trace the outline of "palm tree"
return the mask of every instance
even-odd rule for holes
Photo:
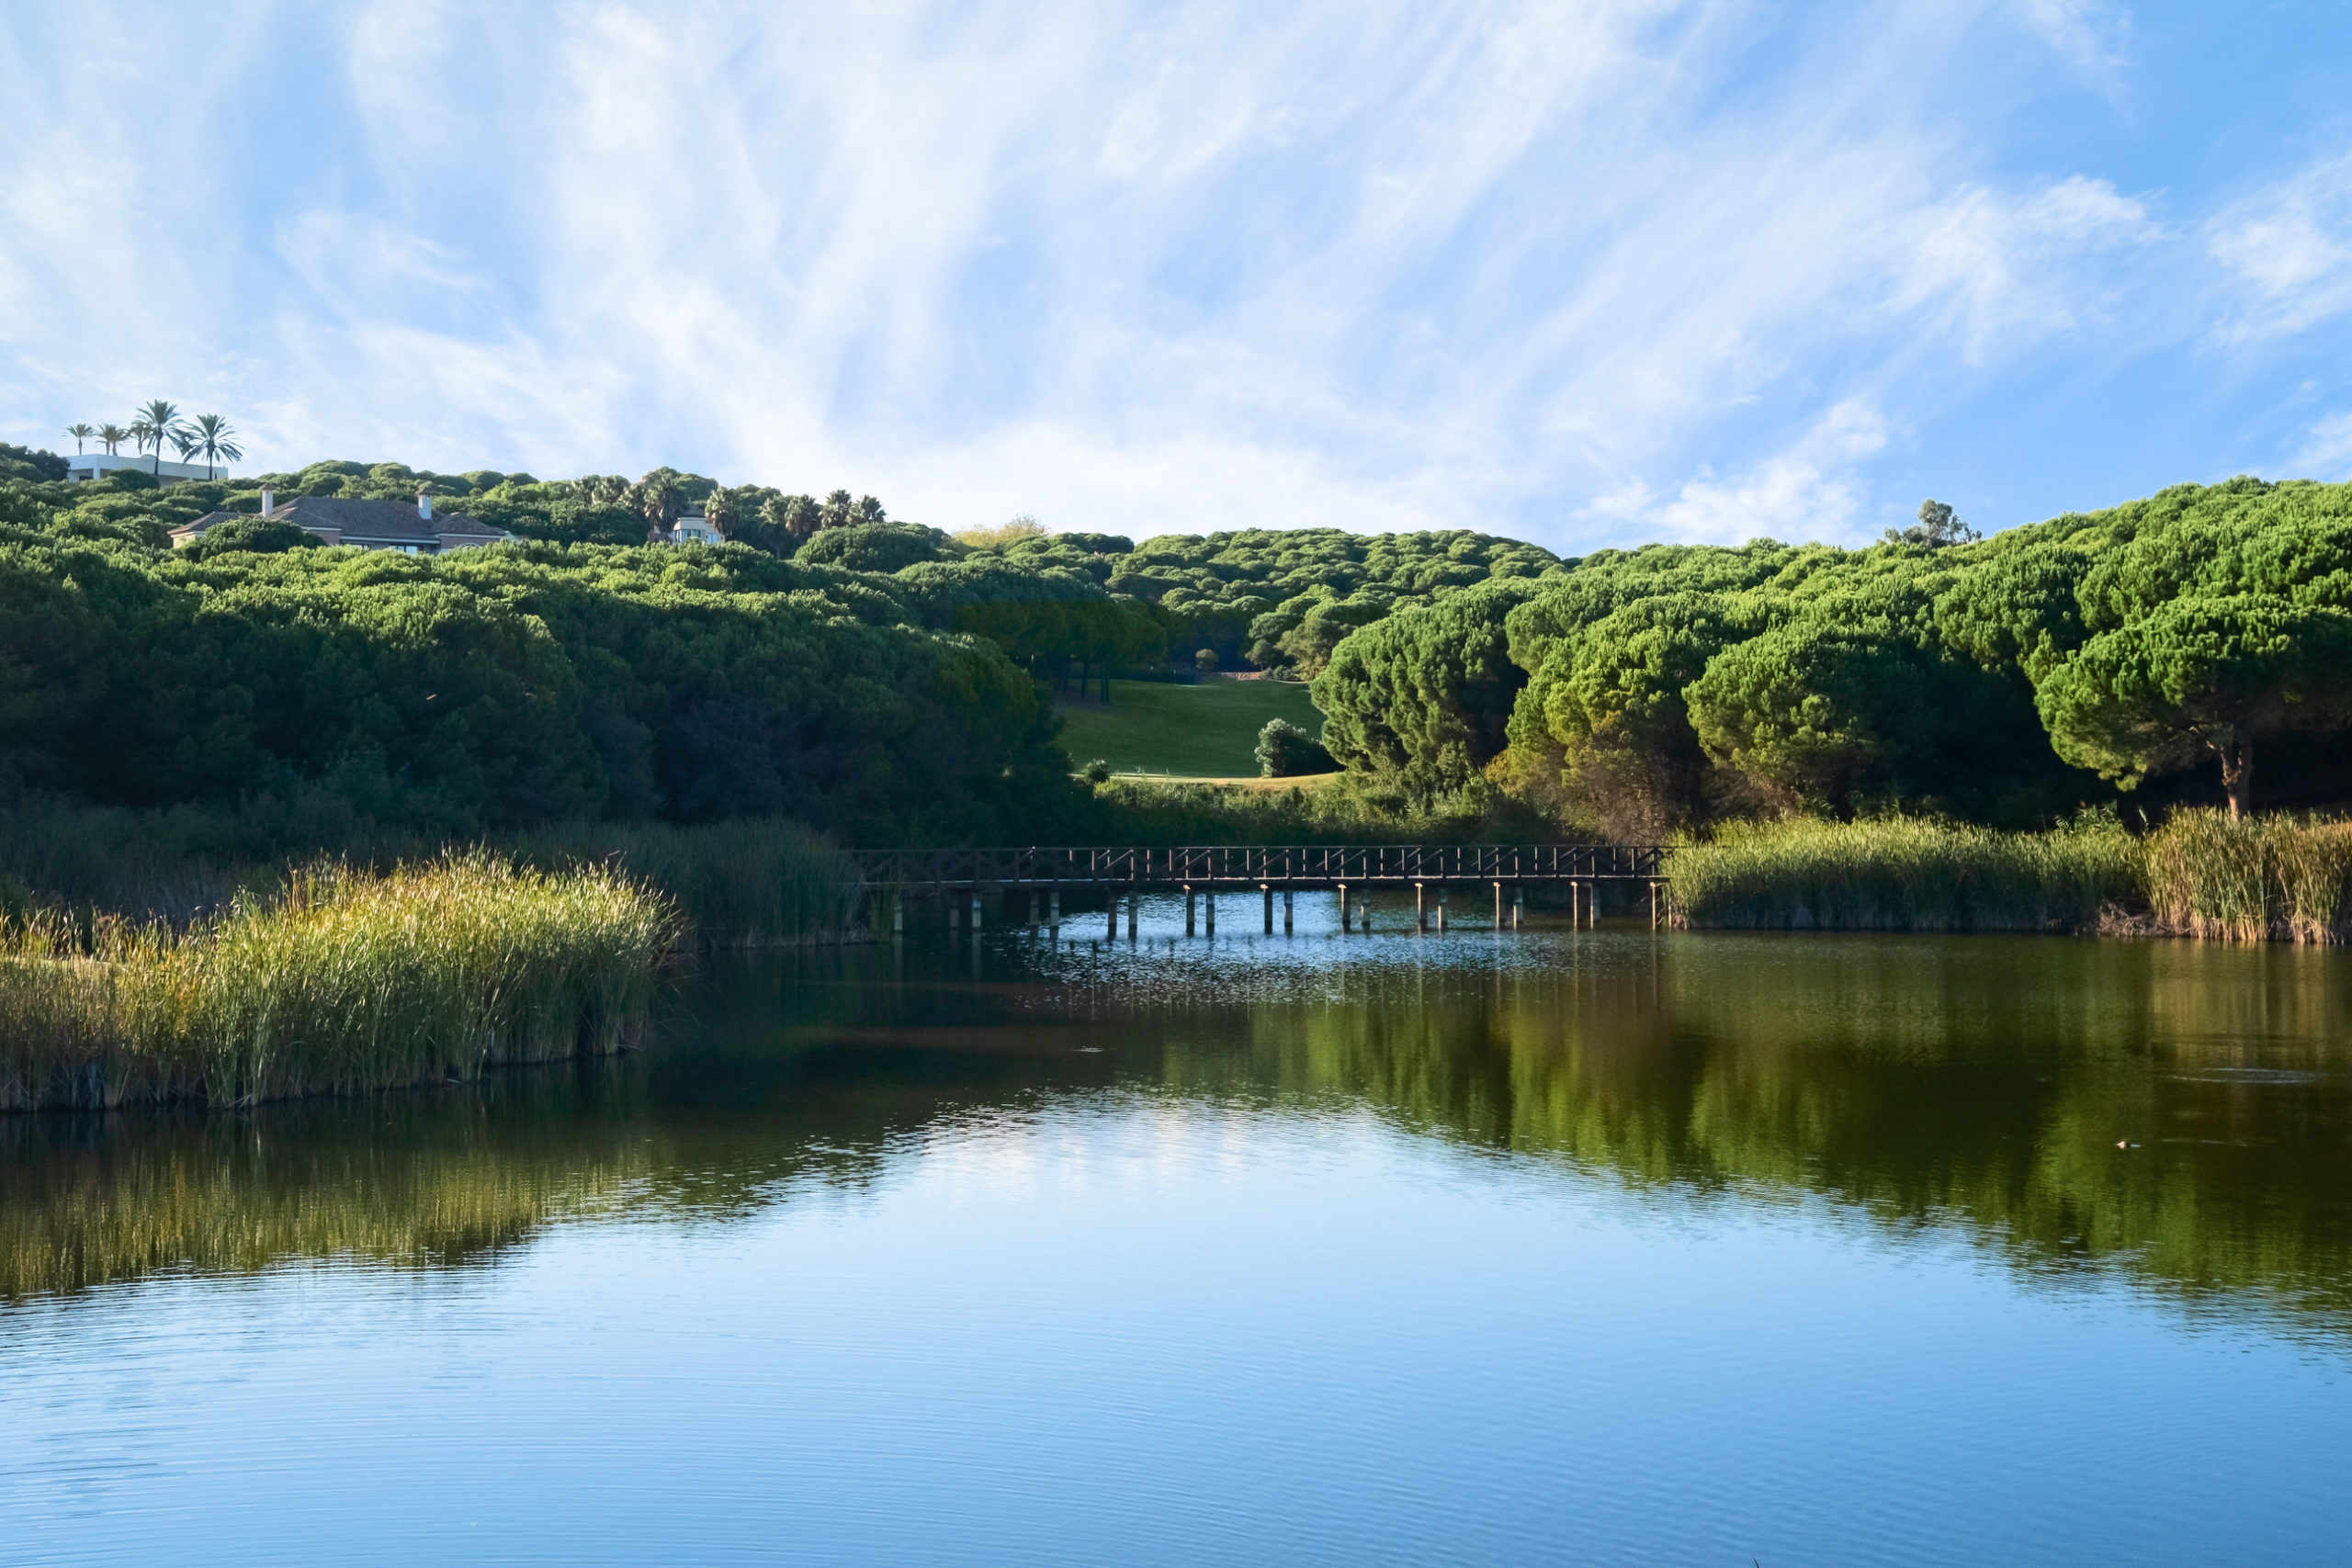
[[[158,441],[154,426],[141,416],[134,419],[127,433],[133,443],[135,452],[145,452],[151,443]]]
[[[78,422],[64,430],[63,434],[76,439],[76,456],[84,455],[84,441],[96,434],[96,430],[85,422]]]
[[[117,455],[119,445],[130,437],[130,432],[122,427],[110,423],[100,425],[95,435],[107,455]]]
[[[739,525],[741,509],[737,493],[723,486],[717,486],[706,496],[703,505],[704,516],[708,525],[723,537],[731,540]]]
[[[212,478],[215,464],[233,463],[242,459],[242,449],[231,441],[236,432],[217,412],[197,416],[192,426],[193,441],[191,450],[202,452],[207,460],[209,480]]]
[[[139,415],[151,428],[155,453],[153,474],[160,478],[160,457],[164,442],[175,436],[180,430],[177,406],[163,399],[152,400],[138,411]]]
[[[190,462],[201,446],[200,439],[184,425],[174,431],[171,440],[183,463]]]
[[[674,469],[664,467],[649,472],[633,488],[631,494],[636,509],[648,521],[648,544],[662,542],[668,537],[683,506],[683,496],[679,483],[680,477]]]

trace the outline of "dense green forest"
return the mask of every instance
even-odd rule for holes
[[[2023,827],[2116,800],[2313,803],[2352,797],[2352,487],[2233,479],[1975,539],[1947,514],[1862,550],[1816,545],[1660,546],[1568,558],[1484,534],[1250,530],[1143,540],[1012,525],[956,536],[890,517],[876,497],[796,494],[659,469],[634,481],[339,463],[236,480],[160,484],[136,472],[68,485],[49,454],[0,448],[0,788],[130,807],[280,804],[462,832],[558,819],[675,820],[786,815],[861,840],[1031,841],[1114,829],[1120,798],[1071,777],[1051,698],[1074,682],[1244,662],[1309,678],[1358,813],[1650,839],[1724,818],[1903,809]],[[420,491],[521,536],[516,545],[421,558],[322,547],[291,527],[232,525],[174,552],[167,529],[210,511],[257,512],[262,486],[292,494],[408,498]],[[728,544],[652,546],[688,508],[705,511]],[[1186,807],[1185,828],[1210,831],[1215,813]],[[1251,835],[1281,829],[1254,804]]]
[[[546,483],[523,474],[435,475],[397,465],[320,464],[298,473],[165,485],[132,471],[85,485],[60,481],[40,455],[10,448],[0,502],[0,786],[121,807],[282,805],[288,810],[465,833],[568,818],[706,820],[786,815],[863,841],[1035,840],[1086,829],[1103,807],[1057,746],[1052,690],[1073,680],[1152,669],[1241,635],[1274,597],[1325,603],[1426,604],[1491,557],[1505,570],[1548,556],[1463,534],[1374,540],[1259,533],[1156,543],[1148,560],[1170,575],[1137,581],[1129,540],[1013,526],[963,539],[889,518],[874,498],[790,496],[669,472]],[[230,524],[175,551],[168,529],[213,511],[257,512],[265,485],[277,493],[408,498],[419,491],[522,536],[516,545],[424,558],[324,548],[291,525]],[[718,547],[648,544],[695,505],[734,537]],[[1188,591],[1167,562],[1188,552],[1204,562]]]
[[[2260,804],[2337,804],[2352,795],[2352,486],[2239,479],[1947,545],[1915,529],[1860,551],[1760,540],[1738,548],[1663,546],[1589,555],[1532,582],[1492,582],[1396,613],[1343,642],[1314,688],[1331,749],[1349,768],[1392,778],[1418,800],[1488,792],[1529,803],[1553,818],[1640,840],[1724,818],[1909,810],[2013,826],[2045,824],[2086,804],[2226,800],[2234,812]]]

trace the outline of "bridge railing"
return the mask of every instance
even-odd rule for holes
[[[1280,886],[1463,882],[1522,882],[1657,878],[1668,852],[1664,847],[1585,844],[1479,845],[1468,844],[1391,844],[1361,846],[1241,846],[1012,848],[849,852],[860,886],[921,888],[1000,886]]]

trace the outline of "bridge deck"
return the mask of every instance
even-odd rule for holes
[[[1657,880],[1668,852],[1664,847],[1572,844],[1510,845],[1391,845],[1369,846],[1205,846],[1170,848],[1050,848],[850,852],[860,886],[917,892],[984,887],[1062,887],[1322,888],[1480,882],[1528,883]]]

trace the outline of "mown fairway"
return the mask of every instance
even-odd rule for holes
[[[1078,765],[1097,758],[1107,761],[1115,773],[1214,778],[1255,775],[1254,750],[1259,732],[1271,718],[1283,718],[1317,736],[1323,721],[1302,683],[1216,679],[1196,685],[1130,681],[1112,681],[1113,704],[1063,704],[1061,710],[1067,721],[1061,742]]]

